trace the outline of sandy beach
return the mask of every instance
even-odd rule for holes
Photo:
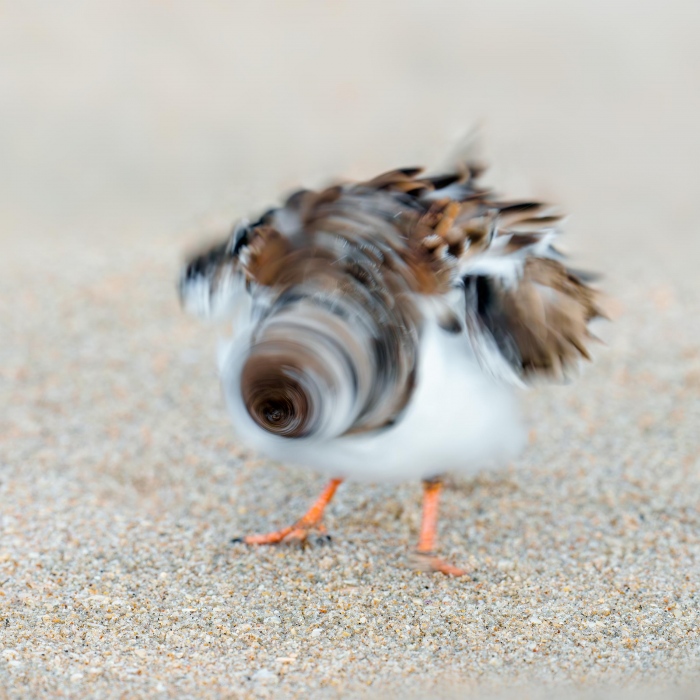
[[[0,436],[0,697],[227,697],[231,698],[469,697],[529,688],[547,691],[697,684],[700,668],[700,170],[700,9],[696,2],[612,3],[499,2],[479,8],[456,2],[250,3],[68,2],[59,7],[34,1],[0,5]],[[238,535],[292,522],[316,496],[323,478],[259,458],[234,442],[219,388],[214,353],[226,327],[203,325],[181,313],[174,286],[185,250],[224,231],[236,217],[254,213],[291,187],[423,162],[438,166],[462,132],[481,123],[485,153],[495,166],[487,179],[509,196],[544,196],[571,213],[563,246],[582,268],[601,271],[614,322],[600,325],[594,360],[571,385],[535,387],[521,396],[531,440],[517,461],[471,480],[453,480],[444,496],[440,553],[473,572],[460,580],[414,572],[407,558],[419,525],[421,485],[344,484],[327,515],[332,544],[255,550],[229,541]]]

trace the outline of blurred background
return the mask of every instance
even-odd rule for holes
[[[340,682],[409,679],[502,684],[522,679],[583,683],[678,678],[698,670],[700,526],[700,275],[700,2],[696,0],[488,0],[254,0],[0,0],[0,582],[6,689],[14,695],[76,694],[81,686],[130,697],[159,692],[226,695],[235,687],[279,682],[281,697],[312,697],[307,690]],[[414,539],[420,510],[418,484],[373,487],[348,484],[334,504],[327,521],[339,544],[326,553],[241,552],[228,544],[231,536],[280,524],[302,513],[321,484],[317,476],[257,459],[234,444],[215,372],[216,333],[181,314],[174,286],[182,259],[189,247],[270,204],[291,188],[424,163],[439,171],[466,133],[478,126],[490,182],[507,197],[544,197],[571,213],[562,247],[575,254],[575,266],[601,271],[616,321],[600,330],[607,342],[575,387],[540,387],[523,398],[532,442],[517,464],[446,492],[441,545],[451,561],[475,567],[480,585],[416,576],[398,560]],[[388,596],[378,609],[367,602],[365,627],[341,615],[334,624],[314,612],[332,591],[359,606],[367,590]],[[462,613],[454,626],[432,602],[450,599]],[[218,631],[247,627],[260,643]],[[421,636],[411,637],[403,618],[422,622]],[[118,618],[117,599],[133,607],[133,617]]]
[[[484,154],[495,166],[490,179],[510,195],[541,195],[562,203],[571,213],[574,246],[640,261],[643,251],[654,256],[654,276],[675,262],[670,254],[683,231],[695,225],[700,155],[700,52],[697,47],[700,7],[694,0],[553,2],[424,0],[332,2],[293,0],[232,1],[128,0],[113,2],[23,0],[0,2],[0,227],[4,241],[17,237],[29,245],[55,236],[97,246],[110,234],[176,235],[214,219],[225,221],[275,201],[280,192],[302,183],[316,184],[336,176],[368,176],[380,169],[421,162],[439,167],[461,136],[477,125],[481,128]],[[698,235],[683,240],[698,254]]]

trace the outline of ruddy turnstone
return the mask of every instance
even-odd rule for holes
[[[597,293],[582,276],[569,269],[553,245],[561,218],[537,201],[503,201],[477,183],[481,168],[472,165],[447,175],[424,177],[420,168],[395,169],[367,181],[296,192],[281,206],[269,210],[253,223],[239,223],[225,241],[188,261],[178,285],[184,308],[201,317],[232,318],[234,335],[220,357],[220,372],[228,410],[239,439],[272,458],[321,470],[333,478],[308,512],[293,525],[267,534],[242,537],[247,544],[259,545],[306,538],[310,529],[320,526],[323,511],[344,479],[383,481],[421,479],[424,485],[423,517],[416,555],[422,568],[454,575],[465,573],[434,555],[441,476],[451,472],[467,473],[513,458],[525,440],[516,405],[516,387],[539,375],[560,376],[587,354],[588,322],[601,314]]]

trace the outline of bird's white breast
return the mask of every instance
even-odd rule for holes
[[[393,481],[433,477],[445,472],[471,473],[485,467],[496,466],[514,457],[523,445],[525,438],[512,388],[487,375],[480,369],[465,335],[447,333],[431,320],[424,327],[421,340],[416,388],[403,413],[393,425],[375,431],[323,440],[311,438],[290,439],[272,435],[261,428],[251,419],[241,398],[240,386],[236,374],[240,365],[236,357],[238,343],[231,344],[222,363],[222,377],[227,404],[239,439],[262,454],[284,462],[309,467],[335,477],[378,482]]]

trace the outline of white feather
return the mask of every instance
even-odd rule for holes
[[[497,278],[509,289],[516,287],[522,276],[525,263],[528,257],[537,257],[557,259],[560,257],[552,247],[554,239],[559,235],[557,229],[550,229],[534,244],[510,253],[504,252],[511,241],[512,235],[500,235],[495,237],[487,249],[479,254],[466,257],[460,264],[458,268],[458,277],[464,277],[470,275],[483,275]]]
[[[239,301],[243,298],[248,296],[245,291],[245,280],[239,272],[225,271],[216,280],[216,284],[212,285],[210,278],[204,275],[199,275],[191,279],[187,279],[184,272],[180,284],[180,290],[183,307],[187,312],[200,318],[216,320],[230,317],[234,312]]]
[[[428,201],[436,201],[447,198],[457,200],[464,194],[465,187],[463,183],[457,182],[423,195],[423,198]]]
[[[484,253],[466,259],[459,267],[458,273],[460,278],[470,275],[480,275],[498,278],[507,288],[515,288],[522,275],[525,258],[514,254],[506,256],[505,255]]]
[[[309,467],[336,477],[378,482],[426,478],[447,472],[472,473],[484,467],[499,465],[515,456],[524,443],[524,434],[512,388],[490,377],[482,371],[464,334],[448,334],[432,321],[425,326],[421,341],[417,386],[404,413],[394,425],[371,433],[325,440],[309,438],[287,439],[272,435],[259,427],[250,417],[241,398],[239,379],[241,361],[236,355],[239,342],[231,345],[221,368],[226,399],[236,432],[243,442],[274,459]]]

